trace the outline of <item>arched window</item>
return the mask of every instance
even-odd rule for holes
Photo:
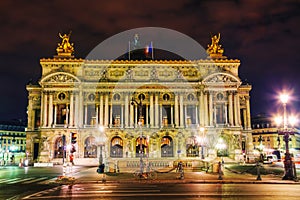
[[[123,156],[123,141],[120,137],[116,136],[117,137],[113,137],[111,141],[111,147],[110,156],[116,158],[122,158]]]
[[[169,101],[170,99],[170,98],[169,94],[164,94],[163,97],[164,102],[165,101]]]
[[[113,98],[115,101],[120,101],[121,98],[119,94],[115,94]]]
[[[194,157],[199,156],[199,147],[196,140],[196,137],[192,136],[194,137],[189,137],[186,142],[186,153],[187,157]]]
[[[145,157],[147,153],[148,145],[148,143],[147,138],[143,136],[142,138],[140,137],[139,136],[136,140],[136,157],[140,157],[141,155]]]
[[[164,136],[161,141],[161,157],[172,157],[174,156],[173,151],[173,141],[171,137],[169,136]]]
[[[138,99],[141,100],[145,100],[145,95],[143,94],[139,94]]]
[[[54,147],[54,158],[62,158],[63,156],[63,144],[62,139],[63,138],[59,137],[55,140]]]
[[[95,137],[91,136],[87,137],[84,143],[84,158],[96,158],[97,156],[97,149]]]

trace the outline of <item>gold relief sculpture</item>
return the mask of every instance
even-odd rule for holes
[[[224,50],[219,43],[220,39],[220,33],[217,34],[219,35],[214,35],[211,39],[212,41],[210,45],[208,45],[207,52],[210,56],[214,58],[215,57],[223,57]]]
[[[63,40],[62,41],[61,43],[58,43],[58,46],[56,50],[58,55],[61,56],[71,56],[74,52],[74,50],[73,43],[70,43],[69,41],[71,33],[71,32],[67,35],[68,34],[61,35],[63,34],[59,33],[59,37]]]

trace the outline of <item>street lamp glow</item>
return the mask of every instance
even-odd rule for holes
[[[282,117],[278,116],[277,115],[274,119],[275,122],[277,126],[280,126],[281,125],[283,121]]]
[[[290,116],[288,120],[289,123],[293,128],[295,125],[298,121],[297,117],[295,116]]]
[[[287,94],[280,94],[279,99],[280,97],[280,101],[284,104],[286,104],[289,100],[289,95]]]
[[[104,126],[99,126],[98,128],[100,132],[104,132],[105,129]]]
[[[203,133],[205,129],[204,127],[200,127],[200,132]]]

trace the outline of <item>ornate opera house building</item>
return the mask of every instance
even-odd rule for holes
[[[249,93],[252,85],[242,83],[238,75],[240,60],[236,59],[228,59],[223,54],[223,50],[219,43],[220,35],[212,37],[212,41],[206,50],[208,54],[207,59],[193,60],[156,60],[152,58],[148,59],[138,59],[94,60],[78,59],[73,56],[74,48],[69,41],[70,35],[60,35],[62,40],[57,47],[57,54],[52,58],[41,59],[42,75],[38,84],[28,84],[28,121],[26,146],[31,162],[51,162],[60,163],[71,160],[76,164],[93,164],[104,163],[109,166],[117,163],[120,169],[127,167],[138,167],[141,159],[149,162],[153,166],[171,166],[175,161],[182,160],[190,166],[196,166],[204,160],[212,160],[220,156],[238,160],[251,154],[253,147],[252,143]],[[135,52],[128,52],[132,59]]]

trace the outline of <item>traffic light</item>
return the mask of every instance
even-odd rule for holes
[[[77,142],[77,133],[71,133],[71,143],[74,144]]]
[[[76,152],[76,148],[73,144],[70,150],[71,154],[72,153]]]

